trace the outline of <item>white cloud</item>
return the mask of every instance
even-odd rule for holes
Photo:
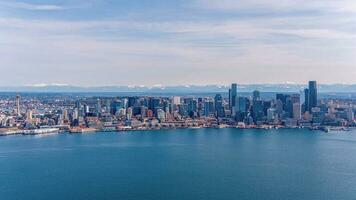
[[[291,0],[193,0],[192,6],[198,8],[213,9],[217,10],[234,11],[253,11],[265,13],[278,11],[279,12],[302,11],[314,11],[337,12],[356,12],[356,2],[353,0]]]
[[[159,21],[117,21],[113,20],[93,21],[37,20],[14,18],[0,18],[0,68],[3,73],[14,73],[24,85],[31,76],[31,82],[65,82],[76,85],[86,85],[138,84],[153,85],[162,82],[166,84],[226,84],[233,81],[241,83],[262,82],[304,82],[309,79],[317,79],[323,82],[339,82],[340,78],[344,81],[352,83],[356,74],[354,66],[356,53],[355,30],[356,19],[354,15],[332,14],[313,16],[290,16],[239,18],[232,18],[224,20],[178,21],[163,22]],[[278,5],[273,5],[275,10],[289,9],[294,3],[290,1],[285,1]],[[243,7],[254,7],[253,2],[241,1]],[[263,1],[253,1],[261,7],[272,6]],[[156,37],[146,37],[147,33],[159,35]],[[346,9],[338,5],[337,10]],[[0,85],[9,80],[2,79]],[[223,0],[228,8],[228,0]]]
[[[31,10],[40,11],[51,11],[67,9],[64,7],[59,5],[45,4],[35,4],[20,2],[13,1],[11,2],[0,2],[0,7],[10,8],[19,9]]]

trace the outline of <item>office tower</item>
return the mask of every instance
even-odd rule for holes
[[[159,107],[160,109],[161,103],[161,99],[159,98],[154,97],[156,98],[151,98],[149,99],[149,103],[148,108],[154,112],[154,114]]]
[[[161,121],[162,122],[163,120],[164,122],[166,118],[165,113],[162,109],[157,109],[157,119]]]
[[[300,103],[300,94],[293,94],[290,96],[292,103]]]
[[[300,95],[301,94],[293,94],[289,96],[287,102],[287,112],[289,113],[289,117],[291,117],[295,119],[300,119],[301,113]]]
[[[122,108],[127,109],[128,107],[128,99],[126,98],[122,98],[124,99],[116,100],[114,101],[121,101],[121,104]]]
[[[283,106],[285,106],[287,97],[288,97],[288,95],[282,94],[276,94],[276,100],[280,100],[282,102]]]
[[[291,99],[290,95],[286,94],[276,94],[276,99],[277,101],[281,101],[283,106],[283,111],[287,111],[286,112],[290,111],[290,114],[292,109],[291,106]]]
[[[32,117],[33,113],[31,109],[28,109],[26,113],[26,120],[30,122],[32,121],[33,117],[33,115]]]
[[[234,83],[231,85],[231,89],[229,91],[229,108],[231,111],[234,106],[235,106],[237,94],[237,85],[238,84]]]
[[[148,110],[149,109],[145,106],[141,106],[140,110],[140,114],[142,119],[145,118],[146,118]]]
[[[353,122],[355,118],[354,117],[354,112],[352,107],[351,107],[347,109],[347,118],[349,122]]]
[[[129,97],[128,100],[128,107],[134,107],[136,105],[137,99],[136,97]]]
[[[304,89],[304,112],[311,110],[309,108],[309,89],[305,88],[307,89]]]
[[[286,96],[286,101],[284,106],[285,116],[285,117],[290,118],[294,117],[293,116],[293,104],[291,96],[287,95],[289,96]]]
[[[62,110],[63,120],[69,120],[68,111],[67,109],[64,109]],[[31,117],[32,115],[32,110],[31,112]]]
[[[126,118],[127,120],[131,120],[133,115],[133,111],[131,107],[129,107],[128,109],[127,107],[126,114]]]
[[[99,116],[101,112],[102,107],[101,109],[101,103],[100,99],[97,99],[97,103],[96,108],[97,116]]]
[[[267,120],[271,122],[272,121],[273,121],[277,118],[276,114],[277,116],[276,111],[277,110],[273,108],[269,108],[267,111]]]
[[[87,114],[90,112],[90,108],[86,103],[84,106],[84,113]]]
[[[111,109],[111,103],[110,99],[107,99],[105,102],[105,109],[106,113],[110,113]]]
[[[247,104],[248,99],[245,97],[237,97],[236,108],[236,112],[241,112],[239,113],[245,112],[247,111],[247,107],[248,103]]]
[[[256,91],[253,91],[253,101],[260,100],[260,92],[258,90],[254,90]]]
[[[204,103],[204,116],[208,116],[213,113],[214,113],[214,102],[210,100],[206,100]]]
[[[229,94],[228,99],[228,105],[230,110],[232,110],[232,99],[231,94],[232,96],[231,91],[231,87],[228,91],[228,96]]]
[[[178,96],[174,96],[173,99],[173,104],[176,105],[180,105],[181,101],[181,98]]]
[[[17,95],[16,98],[16,113],[19,118],[21,116],[20,105],[20,95]]]
[[[308,97],[309,101],[308,103],[309,107],[309,112],[311,112],[312,108],[317,107],[317,85],[316,81],[309,81],[309,94],[308,92],[309,99]]]
[[[178,110],[179,114],[183,117],[188,117],[188,105],[186,104],[181,104],[178,108]]]
[[[223,104],[223,100],[221,94],[216,94],[214,101],[215,99],[215,105],[216,117],[225,117],[225,112]]]
[[[261,100],[255,100],[257,101],[253,102],[252,112],[253,118],[255,121],[256,122],[262,120],[264,114],[264,110],[263,101]]]
[[[163,110],[164,110],[166,114],[170,114],[171,113],[171,109],[170,108],[172,107],[170,102],[166,100],[164,101],[163,102]]]
[[[110,110],[113,115],[116,115],[116,111],[117,112],[122,108],[124,108],[123,102],[119,100],[116,100],[111,103],[111,108]]]
[[[184,98],[184,102],[188,107],[188,112],[196,112],[197,110],[197,100],[193,98],[186,98],[185,100]]]
[[[248,104],[248,98],[239,96],[239,97],[236,98],[236,104],[233,110],[233,112],[234,112],[232,116],[238,121],[243,121],[246,116],[247,116]]]
[[[203,98],[199,97],[197,102],[198,102],[197,108],[198,116],[199,117],[203,115],[203,107],[204,103],[203,102]]]
[[[297,120],[301,119],[301,104],[299,103],[293,103],[293,119]]]
[[[79,110],[76,108],[75,108],[72,114],[72,118],[73,120],[77,120],[79,117]]]

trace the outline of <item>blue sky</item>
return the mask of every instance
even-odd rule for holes
[[[0,80],[0,85],[29,85],[47,83],[55,83],[85,86],[110,85],[144,85],[227,84],[231,82],[246,83],[283,83],[288,82],[303,83],[312,79],[324,83],[355,83],[356,71],[356,1],[352,0],[193,0],[89,0],[85,1],[75,0],[0,0],[0,69],[4,75]]]

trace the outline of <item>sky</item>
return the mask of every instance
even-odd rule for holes
[[[335,83],[356,84],[356,0],[163,0],[0,0],[0,86],[38,85],[43,84],[65,84],[81,86],[138,85],[201,85],[214,84],[225,85],[235,82],[242,84],[259,83],[305,83],[309,80],[316,80],[321,83]]]

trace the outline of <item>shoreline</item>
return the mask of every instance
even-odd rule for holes
[[[90,130],[85,130],[73,132],[69,130],[62,130],[50,128],[50,130],[42,129],[22,130],[20,129],[7,132],[0,132],[0,137],[19,135],[24,135],[24,136],[28,135],[33,136],[39,135],[58,134],[66,133],[67,134],[85,134],[108,133],[120,133],[124,132],[155,131],[175,130],[182,129],[237,129],[246,130],[250,129],[255,130],[268,130],[291,129],[302,129],[312,131],[321,131],[327,133],[331,131],[348,132],[356,129],[356,127],[322,127],[324,126],[318,127],[282,127],[280,126],[276,127],[272,126],[266,127],[242,127],[226,126],[221,127],[189,127],[167,128],[146,128],[141,129],[137,128],[123,129],[110,130],[110,131],[100,129],[96,129],[90,128]]]

